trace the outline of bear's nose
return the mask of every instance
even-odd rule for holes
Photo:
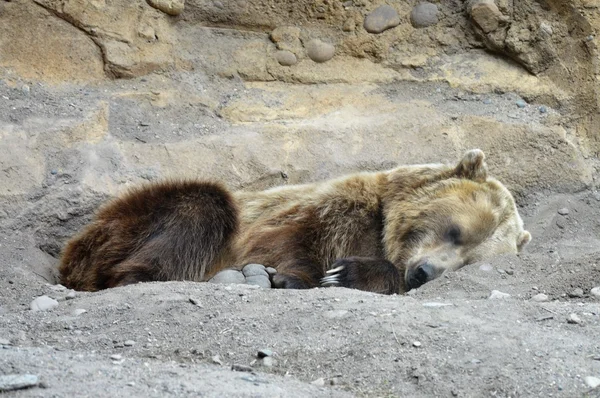
[[[411,289],[417,288],[425,283],[430,280],[434,272],[433,266],[428,263],[425,263],[420,265],[414,269],[408,274],[407,281],[408,288]]]

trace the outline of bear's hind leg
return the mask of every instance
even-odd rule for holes
[[[327,276],[321,279],[321,286],[337,286],[351,288],[383,294],[392,294],[401,292],[402,284],[402,279],[399,271],[392,263],[384,259],[377,258],[355,257],[339,259],[332,265],[332,269],[327,272]]]

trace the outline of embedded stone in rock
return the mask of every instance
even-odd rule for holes
[[[498,291],[499,290],[493,290],[488,298],[489,299],[494,300],[501,299],[505,299],[510,297],[510,294]]]
[[[229,269],[231,270],[225,270],[220,272],[213,277],[213,278],[208,281],[214,283],[227,284],[243,284],[246,282],[243,273],[239,271]]]
[[[435,4],[427,2],[423,2],[416,5],[412,10],[410,16],[411,24],[416,28],[422,28],[434,25],[438,23],[438,8]]]
[[[275,53],[275,57],[279,64],[283,66],[291,66],[296,64],[297,62],[297,58],[293,52],[285,50],[280,50]]]
[[[398,14],[396,10],[392,7],[388,5],[382,5],[374,10],[365,18],[364,23],[364,27],[367,32],[376,34],[397,26],[400,24],[400,19]]]
[[[184,8],[185,0],[148,0],[148,4],[157,9],[169,15],[173,16],[177,16],[183,12]]]
[[[314,62],[321,63],[325,62],[329,60],[333,57],[335,52],[335,48],[332,44],[326,43],[318,39],[313,39],[308,42],[306,46],[307,54]]]
[[[44,295],[37,298],[31,302],[30,307],[32,311],[45,311],[53,308],[59,305],[58,301],[55,300],[49,297]]]
[[[471,9],[471,17],[476,24],[486,33],[492,32],[499,28],[500,25],[508,21],[509,18],[501,13],[494,1],[483,0],[474,4]]]

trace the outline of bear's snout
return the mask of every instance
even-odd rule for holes
[[[416,267],[409,270],[406,276],[406,281],[408,289],[412,289],[417,288],[429,281],[435,278],[436,273],[434,267],[428,262],[424,262],[424,263]]]

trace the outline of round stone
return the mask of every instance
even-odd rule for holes
[[[173,16],[177,16],[183,12],[184,8],[185,0],[148,0],[148,3],[153,7],[169,15]]]
[[[538,302],[545,302],[549,300],[549,298],[546,294],[540,293],[532,297],[532,300]]]
[[[214,283],[227,284],[245,284],[245,278],[242,272],[235,270],[225,270],[220,272],[213,277],[213,278],[208,281]]]
[[[30,307],[32,311],[45,311],[53,308],[59,305],[58,301],[55,300],[49,297],[44,295],[37,298],[31,302]]]
[[[306,46],[307,54],[314,62],[321,63],[326,62],[333,57],[335,52],[335,48],[332,44],[326,43],[318,39],[313,39],[308,42]]]
[[[590,292],[593,297],[600,300],[600,287],[593,287]]]
[[[438,23],[438,8],[435,4],[428,2],[423,2],[416,5],[412,10],[410,16],[411,24],[416,28],[422,28],[434,25]]]
[[[291,66],[296,64],[297,62],[297,58],[293,52],[285,50],[280,50],[275,53],[275,58],[281,66]]]
[[[374,10],[365,18],[364,23],[364,27],[367,32],[376,34],[397,26],[400,24],[400,19],[398,14],[396,10],[392,7],[388,5],[383,5],[378,7]]]

